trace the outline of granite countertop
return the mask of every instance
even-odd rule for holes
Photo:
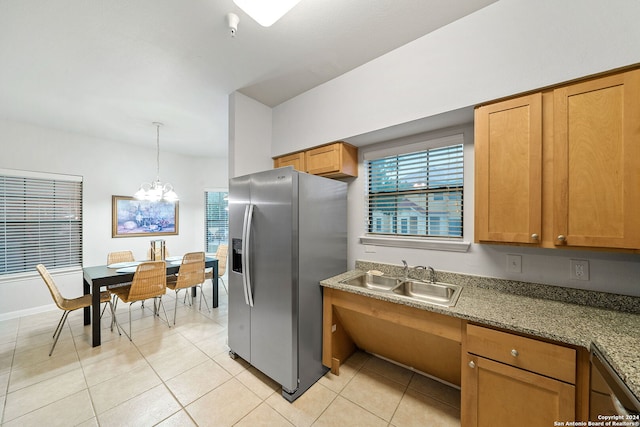
[[[362,295],[456,317],[483,324],[590,349],[591,343],[595,345],[635,395],[640,399],[640,298],[542,285],[442,272],[438,272],[438,281],[462,285],[463,289],[455,307],[444,307],[405,299],[399,296],[346,285],[339,282],[363,274],[369,270],[378,270],[390,275],[402,277],[401,266],[356,261],[356,269],[322,281],[322,286]],[[618,310],[607,309],[615,306]]]

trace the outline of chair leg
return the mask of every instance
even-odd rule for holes
[[[68,314],[71,311],[65,311],[63,314],[58,326],[56,329],[56,333],[54,335],[54,341],[50,351],[49,356],[51,356],[57,343],[59,337],[62,331],[67,318]]]
[[[190,288],[185,290],[185,295],[183,300],[183,304],[187,304],[186,303],[187,296],[189,296],[190,301],[189,303],[190,307],[193,303],[193,299],[189,291],[190,289]]]
[[[208,312],[212,311],[209,308],[204,291],[203,290],[202,285],[199,285],[198,288],[200,288],[200,303],[199,310],[201,310],[202,300],[204,298],[206,309],[207,307]]]
[[[115,311],[114,306],[111,300],[109,300],[108,303],[109,306],[112,314],[111,327],[111,332],[113,332],[113,326],[115,322],[119,335],[121,336],[120,328],[115,317]],[[105,307],[106,309],[106,305],[105,303]]]
[[[52,336],[54,339],[57,333],[58,333],[58,329],[61,328],[62,322],[63,324],[63,320],[65,317],[65,313],[67,312],[63,312],[63,314],[60,319],[58,324],[57,325],[56,330],[55,328],[54,333]]]
[[[174,313],[174,327],[176,323],[177,303],[179,290],[179,289],[176,289],[175,292],[175,296]]]
[[[129,333],[128,337],[131,342],[132,340],[132,330],[131,313],[131,303],[129,303]]]
[[[226,293],[228,294],[228,290],[224,281],[222,278],[223,277],[218,277],[219,280],[222,281],[223,287],[224,288]]]
[[[158,317],[160,317],[159,312],[159,308],[162,307],[162,309],[165,315],[165,319],[167,324],[170,329],[171,326],[163,303],[161,295],[160,297],[156,297],[159,299],[158,310]],[[155,297],[154,299],[154,306],[155,304]]]

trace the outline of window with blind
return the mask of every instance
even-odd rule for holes
[[[0,275],[6,275],[34,271],[36,265],[41,263],[51,270],[82,266],[82,180],[76,177],[48,178],[48,174],[38,174],[25,172],[26,177],[4,173],[0,169]]]
[[[399,236],[450,238],[463,238],[463,144],[456,144],[426,150],[368,160],[366,164],[368,176],[367,219],[368,234]]]
[[[205,244],[206,252],[216,252],[219,245],[228,242],[228,192],[224,191],[207,191],[205,194]]]

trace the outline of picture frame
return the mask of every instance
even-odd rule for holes
[[[173,202],[140,200],[127,196],[117,196],[115,194],[112,198],[112,238],[128,237],[179,235],[179,208],[178,201]]]

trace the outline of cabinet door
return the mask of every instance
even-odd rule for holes
[[[305,155],[305,159],[308,171],[311,174],[321,175],[334,172],[340,170],[341,160],[341,148],[340,144],[336,143],[313,149],[306,151]]]
[[[539,244],[541,231],[542,151],[542,97],[541,92],[477,108],[475,115],[475,212],[475,227],[476,241],[523,243],[528,244]]]
[[[640,210],[640,69],[564,87],[554,90],[554,236],[556,245],[581,246],[636,249],[640,248],[640,222],[637,215]]]
[[[469,365],[463,366],[462,381],[463,398],[461,420],[463,426],[478,427],[511,427],[520,425],[541,426],[553,426],[555,421],[575,420],[575,387],[569,384],[473,355],[467,354],[466,361]]]
[[[305,156],[304,152],[299,152],[274,159],[274,168],[284,167],[289,166],[293,166],[296,171],[306,172],[305,165]]]

